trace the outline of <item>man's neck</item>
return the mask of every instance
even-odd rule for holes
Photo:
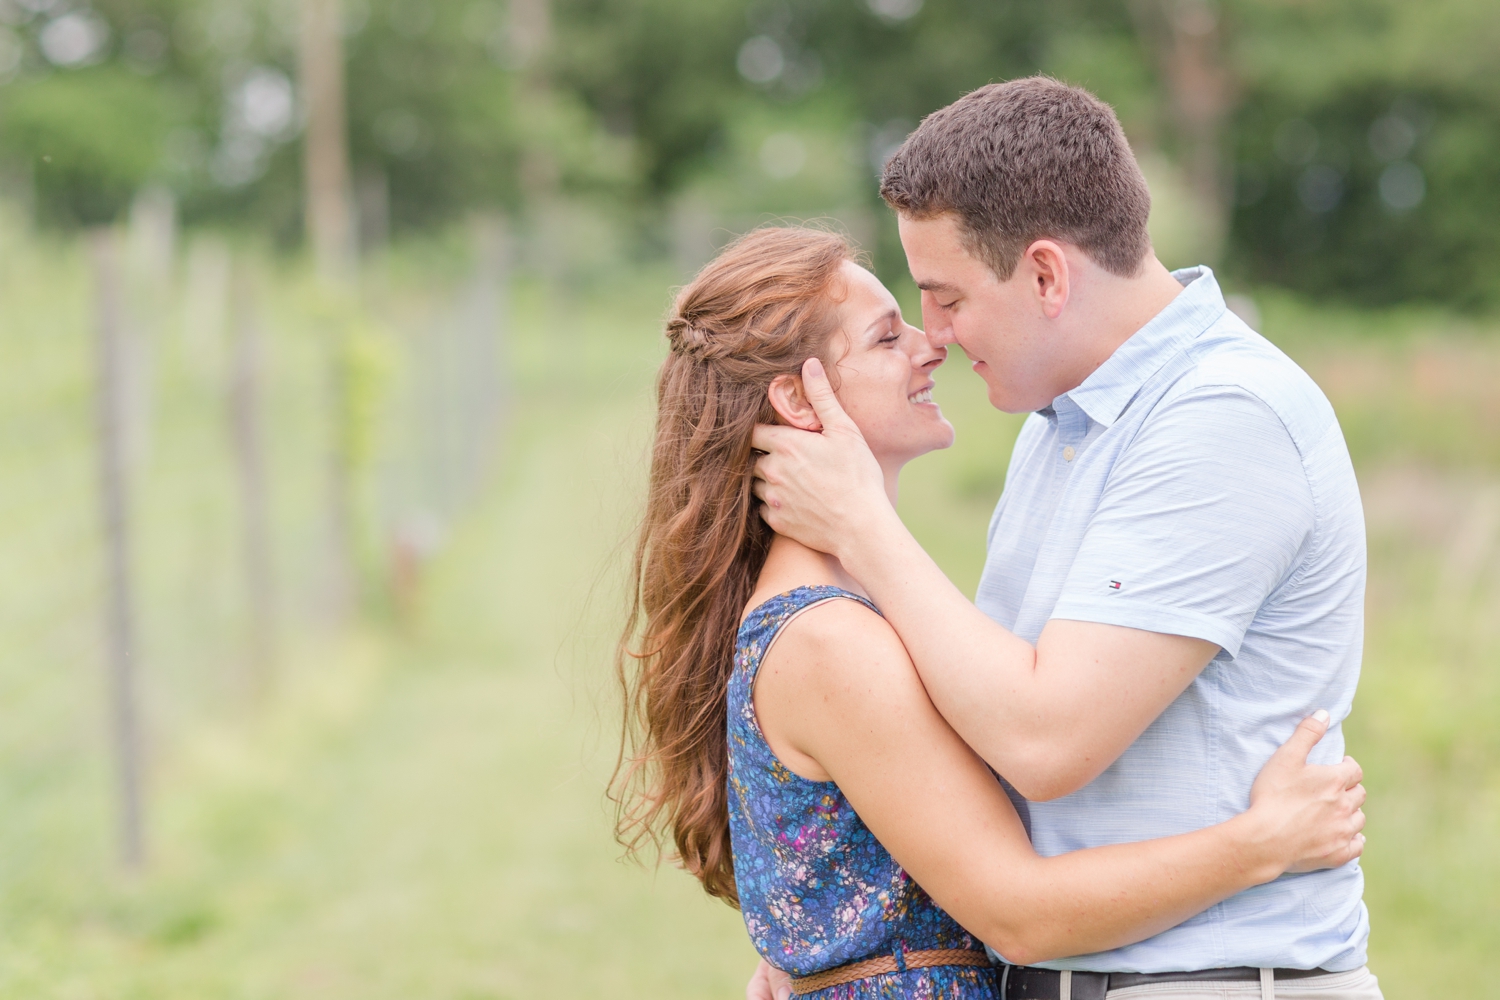
[[[1137,332],[1163,311],[1184,288],[1165,266],[1151,253],[1138,274],[1127,278],[1111,274],[1101,268],[1096,268],[1087,294],[1090,300],[1087,321],[1089,328],[1087,346],[1080,354],[1078,366],[1070,372],[1067,392],[1081,384]]]

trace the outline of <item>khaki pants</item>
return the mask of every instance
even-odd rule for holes
[[[1107,1000],[1349,1000],[1383,1000],[1376,977],[1365,967],[1357,970],[1307,978],[1256,983],[1244,982],[1227,983],[1195,982],[1150,984],[1108,991]]]

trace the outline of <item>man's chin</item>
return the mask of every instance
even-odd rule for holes
[[[1028,412],[1024,407],[1017,405],[1016,398],[1003,390],[990,385],[988,389],[987,397],[992,407],[1002,412],[1013,413]]]
[[[1004,412],[1013,413],[1027,412],[1038,407],[1025,406],[1025,398],[1012,387],[997,383],[993,369],[984,361],[974,361],[971,366],[974,372],[979,375],[986,385],[988,399],[993,407]]]
[[[986,378],[987,397],[992,407],[1002,412],[1014,414],[1030,413],[1050,405],[1052,401],[1051,397],[1039,400],[1035,398],[1035,394],[1022,391],[1016,387],[997,385]]]

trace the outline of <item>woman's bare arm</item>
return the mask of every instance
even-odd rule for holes
[[[963,742],[933,707],[900,640],[882,618],[853,601],[838,600],[814,607],[787,625],[760,669],[754,700],[762,729],[783,763],[806,778],[836,781],[864,822],[912,877],[959,923],[1012,961],[1021,964],[1115,948],[1159,933],[1239,891],[1273,879],[1288,869],[1340,865],[1360,853],[1363,797],[1357,765],[1306,766],[1306,753],[1323,733],[1322,723],[1306,722],[1257,781],[1257,807],[1227,822],[1179,836],[1041,858],[1034,852],[1014,808],[982,760]]]

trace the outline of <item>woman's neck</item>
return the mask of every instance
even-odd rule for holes
[[[752,608],[773,596],[803,586],[827,585],[836,586],[863,596],[867,596],[858,583],[846,572],[835,557],[812,549],[787,536],[776,535],[759,576],[750,604]]]

